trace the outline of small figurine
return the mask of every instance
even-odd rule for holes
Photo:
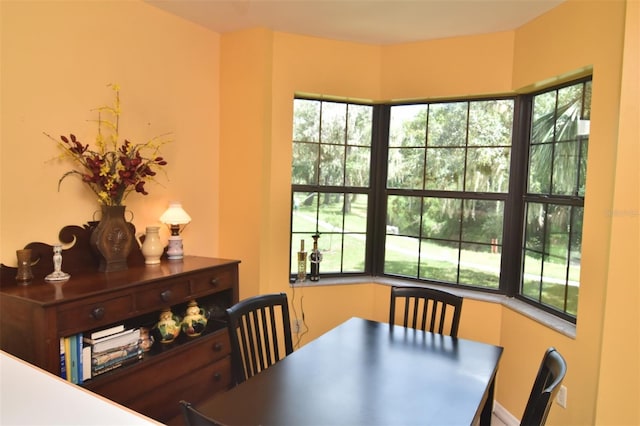
[[[155,339],[154,338],[150,333],[149,329],[145,327],[140,327],[140,348],[145,352],[149,351],[151,348]]]
[[[70,278],[70,274],[61,271],[62,259],[62,245],[53,245],[53,257],[54,271],[45,277],[45,281],[52,282],[57,282],[66,281]]]
[[[185,315],[182,322],[182,332],[189,336],[194,337],[198,336],[205,330],[207,323],[207,319],[204,309],[198,306],[196,301],[192,299],[187,306]]]
[[[157,330],[161,343],[170,343],[174,341],[179,335],[181,330],[180,326],[181,322],[179,317],[173,314],[171,310],[168,308],[162,311],[159,318],[159,322],[153,328]]]

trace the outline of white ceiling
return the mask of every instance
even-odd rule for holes
[[[566,0],[144,0],[150,4],[217,32],[222,33],[257,27],[262,27],[277,31],[371,44],[391,44],[513,30],[560,4]]]

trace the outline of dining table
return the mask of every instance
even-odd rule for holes
[[[275,364],[230,390],[200,402],[194,408],[223,425],[330,426],[334,425],[365,426],[383,425],[390,426],[413,425],[490,425],[496,377],[503,348],[496,345],[353,317],[295,351]]]

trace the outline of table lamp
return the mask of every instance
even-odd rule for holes
[[[171,233],[168,243],[168,248],[167,253],[168,259],[173,260],[182,259],[184,255],[183,249],[182,238],[180,234],[185,227],[180,225],[187,225],[191,220],[191,218],[182,207],[180,203],[175,202],[171,202],[168,209],[161,215],[160,220],[163,223],[169,225]]]

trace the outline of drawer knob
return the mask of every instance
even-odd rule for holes
[[[172,298],[172,291],[170,290],[166,290],[160,293],[160,298],[165,302],[169,302]]]
[[[103,306],[101,306],[94,308],[91,312],[91,317],[95,320],[101,320],[104,316],[105,310]]]
[[[214,381],[219,382],[222,378],[222,374],[218,372],[216,372],[213,377],[214,379]]]
[[[217,342],[218,343],[215,343],[213,347],[214,351],[218,352],[222,351],[224,347],[221,343]]]
[[[210,280],[210,284],[214,287],[217,287],[219,283],[219,280],[217,278],[213,278]]]

